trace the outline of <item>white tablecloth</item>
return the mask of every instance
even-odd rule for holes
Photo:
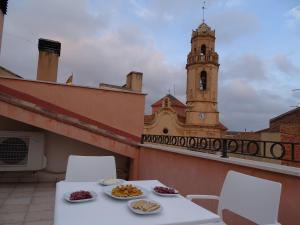
[[[184,225],[188,225],[205,223],[219,221],[219,216],[209,211],[186,199],[182,196],[174,197],[164,197],[155,195],[151,190],[155,186],[162,185],[159,181],[153,180],[149,180],[145,181],[131,181],[125,182],[134,184],[149,190],[148,198],[158,201],[162,205],[163,209],[159,214],[147,215],[139,215],[135,214],[128,208],[126,200],[118,200],[106,195],[102,190],[102,186],[94,182],[68,182],[62,181],[57,183],[56,188],[55,210],[54,221],[54,225],[136,225]],[[64,200],[63,195],[67,192],[78,191],[81,190],[94,190],[98,195],[97,200],[81,203],[70,203]]]

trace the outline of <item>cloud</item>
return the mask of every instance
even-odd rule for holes
[[[300,20],[300,5],[296,6],[289,10],[288,14],[294,19],[296,20]]]
[[[220,88],[219,101],[219,107],[221,114],[221,118],[222,122],[232,130],[243,130],[245,129],[254,131],[268,127],[269,119],[285,111],[286,111],[286,99],[279,95],[275,94],[271,91],[267,90],[258,90],[252,86],[248,83],[238,79],[236,79],[229,82],[225,85]]]
[[[166,8],[167,7],[164,7],[166,2],[156,1],[152,2],[146,6],[144,6],[141,4],[140,4],[135,0],[130,0],[130,4],[132,5],[132,10],[135,15],[143,19],[148,20],[160,21],[161,20],[168,22],[174,20],[174,15],[170,13],[170,7]]]
[[[62,48],[59,67],[59,82],[64,82],[73,71],[75,84],[97,87],[100,82],[121,85],[125,83],[127,73],[133,70],[144,72],[143,89],[146,94],[146,111],[149,112],[151,104],[169,92],[173,93],[173,85],[176,90],[176,97],[185,103],[186,74],[185,65],[186,53],[189,49],[184,49],[184,55],[180,52],[183,46],[189,46],[190,34],[190,29],[195,28],[201,17],[199,13],[202,3],[197,0],[186,1],[178,0],[154,0],[144,4],[139,1],[133,1],[129,4],[119,0],[103,1],[73,0],[50,0],[46,1],[28,0],[24,1],[10,1],[8,14],[5,19],[3,43],[0,64],[28,79],[35,79],[38,55],[37,42],[40,37],[53,39],[62,42]],[[269,79],[269,69],[265,59],[251,52],[238,55],[227,55],[220,57],[221,63],[219,78],[219,101],[220,115],[225,125],[232,129],[256,129],[266,127],[270,117],[285,111],[287,100],[282,98],[281,94],[272,95],[272,89],[261,89],[267,85],[272,86],[277,82]],[[255,15],[239,10],[232,2],[227,2],[228,7],[224,7],[215,14],[209,14],[209,24],[216,29],[217,43],[225,46],[242,38],[250,37],[254,33],[260,31],[260,23]],[[208,1],[209,8],[217,7],[218,1]],[[286,65],[285,61],[277,57],[272,62],[278,61]],[[179,55],[174,63],[171,57],[177,54]],[[290,96],[294,103],[296,97]]]
[[[273,61],[278,70],[285,74],[292,75],[296,75],[300,73],[300,68],[293,64],[289,58],[288,59],[287,55],[281,54],[277,54],[279,55],[274,56]]]
[[[167,21],[171,21],[174,20],[174,15],[171,14],[167,12],[163,14],[163,19]]]
[[[133,12],[139,17],[146,19],[153,18],[155,16],[153,12],[145,7],[144,7],[135,0],[130,0],[130,3],[133,7]]]
[[[36,73],[38,52],[37,45],[37,41],[39,37],[49,38],[60,41],[62,44],[58,75],[58,82],[64,82],[72,72],[74,75],[74,84],[84,85],[98,87],[99,83],[107,83],[119,85],[124,85],[126,78],[126,74],[132,71],[140,71],[144,73],[144,92],[148,93],[146,104],[148,111],[151,104],[156,100],[164,96],[175,84],[177,96],[182,99],[185,94],[185,77],[184,65],[177,67],[168,65],[165,57],[155,46],[152,39],[147,36],[140,28],[134,25],[123,24],[114,28],[110,27],[110,17],[102,18],[102,11],[97,15],[89,13],[87,1],[83,1],[75,0],[69,10],[70,0],[62,1],[56,0],[43,2],[30,0],[21,7],[16,3],[9,5],[10,12],[6,20],[5,29],[11,33],[15,32],[19,35],[23,35],[27,39],[21,38],[12,38],[8,35],[4,34],[2,54],[2,64],[13,71],[23,76],[28,79],[35,79]],[[44,11],[44,18],[39,18],[38,14],[28,17],[32,10],[40,11]],[[51,17],[55,14],[55,18]]]
[[[226,8],[227,7],[229,8],[238,7],[244,4],[244,0],[226,0],[224,4]]]
[[[254,131],[268,127],[269,119],[282,113],[290,109],[289,106],[295,101],[294,96],[289,96],[285,95],[286,91],[290,91],[290,87],[285,85],[285,83],[281,81],[279,77],[269,76],[274,72],[269,64],[270,59],[263,59],[256,54],[247,53],[235,57],[233,56],[224,56],[221,63],[219,79],[219,105],[220,117],[223,123],[231,130],[243,130],[245,129]]]
[[[226,80],[237,79],[249,81],[255,81],[262,80],[266,79],[266,75],[267,71],[266,66],[263,59],[256,55],[254,54],[248,53],[243,55],[234,57],[235,56],[225,56],[223,61],[221,63],[221,76]]]
[[[1,54],[1,64],[28,79],[35,79],[36,75],[37,60],[38,54],[37,45],[39,37],[62,41],[62,58],[64,54],[64,42],[72,41],[80,44],[81,38],[95,35],[99,32],[104,30],[109,24],[109,18],[104,15],[100,14],[95,15],[88,12],[88,0],[69,0],[63,1],[57,0],[45,1],[28,0],[24,1],[9,1],[8,8],[8,13],[5,17],[4,31]]]
[[[295,104],[300,105],[300,99],[299,101],[300,97],[300,90],[298,86],[297,88],[293,89],[292,90],[292,96],[295,100],[296,101],[298,102]]]
[[[222,10],[220,13],[212,15],[210,22],[215,29],[216,29],[216,33],[218,38],[218,42],[221,44],[227,44],[232,42],[239,38],[243,37],[247,37],[256,33],[260,30],[260,23],[256,15],[246,12],[239,10],[235,10],[231,9],[229,10]]]
[[[16,33],[24,36],[28,36],[37,38],[43,36],[51,38],[56,38],[67,37],[71,39],[73,38],[78,40],[80,37],[93,35],[107,27],[109,23],[109,16],[104,12],[96,14],[89,13],[87,0],[66,0],[62,1],[58,0],[45,1],[27,0],[24,2],[19,2],[9,1],[9,11],[5,23],[6,30],[12,33]]]
[[[286,14],[287,18],[288,16],[287,22],[289,27],[293,29],[295,29],[295,30],[300,32],[300,5],[298,5],[294,7],[289,10]]]
[[[143,82],[143,91],[148,94],[146,98],[146,112],[150,111],[150,106],[153,102],[167,94],[169,89],[173,89],[173,85],[177,86],[176,95],[181,97],[185,95],[185,75],[183,67],[180,69],[171,66],[166,63],[165,56],[161,54],[147,38],[144,33],[135,27],[126,27],[113,32],[108,32],[104,35],[100,37],[94,37],[86,38],[80,42],[64,41],[64,54],[61,63],[61,71],[62,75],[60,81],[65,81],[71,70],[74,74],[74,83],[92,86],[97,86],[100,82],[118,85],[124,85],[126,74],[131,71],[140,71],[144,73]]]

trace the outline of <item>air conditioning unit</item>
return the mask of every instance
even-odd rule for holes
[[[0,171],[34,171],[43,169],[46,165],[46,158],[44,155],[44,134],[39,132],[32,132],[0,131]]]

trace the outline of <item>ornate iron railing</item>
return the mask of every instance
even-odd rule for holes
[[[287,142],[265,141],[252,140],[234,139],[217,138],[197,137],[175,136],[159,135],[142,135],[142,143],[153,143],[165,145],[169,145],[187,148],[188,150],[205,152],[212,153],[221,153],[221,157],[227,157],[231,154],[233,154],[256,157],[285,161],[300,163],[300,143]]]

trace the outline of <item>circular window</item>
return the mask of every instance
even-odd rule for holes
[[[168,132],[169,132],[167,128],[164,128],[163,131],[164,134],[168,134]]]
[[[7,138],[7,139],[3,141],[0,145],[0,159],[4,162],[8,164],[14,164],[18,163],[23,160],[27,157],[28,149],[27,145],[26,144],[22,139],[18,138]]]

